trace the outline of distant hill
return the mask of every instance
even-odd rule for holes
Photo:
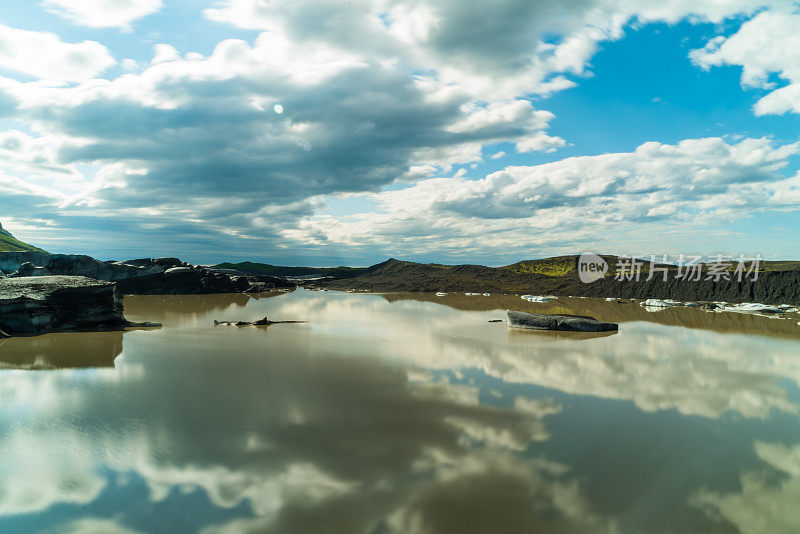
[[[9,232],[2,227],[0,223],[0,252],[30,251],[36,251],[41,249],[18,240]]]
[[[347,278],[359,275],[367,271],[368,268],[360,268],[340,266],[341,267],[328,267],[320,268],[296,266],[298,267],[282,266],[278,266],[262,263],[246,262],[234,263],[227,262],[212,266],[217,269],[227,269],[239,271],[244,273],[266,275],[278,277],[324,277]]]
[[[732,275],[730,280],[717,281],[705,279],[705,273],[699,282],[676,279],[677,265],[661,265],[668,269],[666,282],[660,272],[648,281],[649,261],[643,264],[639,281],[617,280],[615,276],[618,256],[602,256],[609,263],[609,271],[604,278],[589,284],[580,282],[577,271],[577,256],[562,256],[548,259],[523,261],[508,266],[495,268],[478,265],[455,265],[423,264],[392,259],[369,267],[347,277],[322,279],[313,284],[327,288],[345,290],[364,290],[376,292],[478,292],[545,295],[633,298],[671,298],[683,301],[759,302],[773,304],[800,304],[800,261],[762,262],[757,282],[746,276],[741,283]]]

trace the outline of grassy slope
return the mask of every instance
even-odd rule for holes
[[[12,236],[2,233],[0,233],[0,252],[27,251],[36,251],[41,249],[20,241]]]
[[[577,263],[577,256],[561,256],[551,258],[532,260],[526,260],[503,267],[517,273],[538,274],[557,277],[570,275],[575,272]],[[795,271],[800,270],[800,261],[760,261],[759,272]],[[609,256],[603,255],[609,266],[609,271],[606,276],[611,278],[617,274],[617,268],[618,256]],[[644,274],[649,272],[649,258],[640,258],[636,260],[643,262],[640,271]],[[677,265],[655,264],[661,268],[665,267],[671,271],[677,271]],[[738,263],[734,257],[728,270],[734,272]],[[750,263],[746,261],[746,267],[750,268]],[[708,258],[704,258],[708,264]]]

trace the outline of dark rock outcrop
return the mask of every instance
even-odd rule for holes
[[[618,330],[618,324],[614,323],[603,322],[591,317],[570,315],[551,315],[530,313],[511,310],[507,310],[508,323],[511,327],[541,330],[549,330],[583,332],[601,332],[614,331]]]
[[[290,289],[295,287],[294,283],[278,278],[255,275],[232,275],[201,267],[184,264],[172,267],[161,273],[119,281],[118,286],[119,291],[126,295],[131,294],[144,295],[151,294],[202,294],[225,293],[250,293],[263,292],[279,289]]]
[[[53,332],[76,330],[113,330],[133,326],[160,326],[155,324],[131,323],[124,318],[122,302],[114,283],[73,276],[38,276],[34,277],[8,278],[0,280],[0,330],[5,336],[36,335]]]
[[[59,275],[82,276],[98,280],[117,282],[117,288],[123,294],[200,294],[223,293],[256,293],[285,288],[294,288],[296,284],[276,277],[228,271],[224,272],[186,263],[177,258],[146,258],[130,260],[124,262],[110,261],[103,262],[87,256],[51,254],[44,252],[0,252],[0,278]]]
[[[29,251],[25,252],[0,252],[0,269],[10,276],[46,276],[51,275],[82,276],[98,280],[111,281],[116,281],[148,275],[165,271],[163,267],[153,265],[147,266],[141,266],[133,265],[122,262],[105,262],[83,255],[50,254],[42,251]]]
[[[269,326],[275,324],[293,324],[306,323],[306,321],[287,320],[285,321],[272,321],[267,317],[256,321],[220,321],[214,320],[214,326]]]

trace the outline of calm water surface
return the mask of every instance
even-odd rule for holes
[[[800,317],[784,320],[674,308],[650,314],[639,306],[573,298],[533,305],[516,298],[297,292],[258,299],[242,295],[125,298],[128,319],[164,322],[162,330],[65,334],[0,341],[0,532],[327,533],[732,532],[799,532],[800,522]],[[597,336],[512,331],[495,322],[505,308],[586,314],[622,323],[618,334]],[[267,315],[274,319],[305,320],[309,323],[238,328],[212,326],[213,320],[254,320]]]

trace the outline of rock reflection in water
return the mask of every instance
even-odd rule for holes
[[[115,331],[111,332],[85,333],[66,333],[50,334],[29,338],[13,338],[0,340],[0,369],[20,369],[39,370],[73,368],[113,367],[115,358],[120,355],[123,349],[123,332]]]
[[[540,336],[546,339],[552,339],[571,340],[576,341],[597,339],[617,335],[619,331],[591,332],[582,332],[560,331],[542,330],[515,328],[508,328],[507,334],[510,342],[519,341],[524,341],[527,336]]]

